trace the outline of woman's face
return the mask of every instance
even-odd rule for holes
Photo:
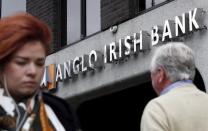
[[[5,78],[6,76],[7,86],[9,91],[12,96],[16,101],[20,101],[28,98],[34,95],[36,92],[40,87],[40,83],[42,79],[43,74],[46,55],[44,47],[41,42],[37,41],[33,41],[27,43],[13,54],[11,58],[8,63],[6,63],[3,69],[3,74]]]

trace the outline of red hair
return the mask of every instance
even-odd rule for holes
[[[34,41],[38,41],[42,42],[43,45],[47,54],[49,54],[50,50],[51,36],[51,32],[48,26],[43,22],[31,15],[27,13],[20,13],[13,16],[7,17],[0,19],[0,63],[5,62],[3,61],[9,57],[7,56],[9,56],[21,47],[27,42]]]

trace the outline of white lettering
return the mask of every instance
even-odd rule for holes
[[[139,50],[143,50],[142,49],[142,31],[139,32],[141,33],[134,33],[133,37],[134,37],[133,43],[134,45],[134,53],[138,53]],[[137,45],[139,44],[139,49],[138,49]]]
[[[74,75],[78,75],[78,74],[80,70],[80,66],[81,58],[80,57],[76,57],[73,62],[73,73]]]
[[[63,80],[62,71],[63,68],[61,64],[58,64],[56,67],[56,82],[61,81]]]
[[[169,20],[165,20],[164,29],[163,27],[163,32],[162,41],[165,41],[165,39],[168,35],[169,38],[172,38],[171,29],[170,30]]]
[[[94,50],[93,49],[90,53],[89,58],[89,64],[90,68],[95,69],[95,68],[99,68],[103,67],[104,63],[103,62],[103,54],[101,52]]]
[[[65,61],[63,65],[64,79],[69,78],[73,77],[72,76],[71,71],[72,61],[70,60],[66,62]]]
[[[125,48],[124,43],[124,39],[119,39],[119,59],[123,59],[124,57],[124,52]]]
[[[110,62],[113,62],[113,60],[117,60],[116,49],[116,44],[117,43],[113,42],[109,45],[110,47],[110,52],[109,50],[110,55],[109,53],[110,57]]]
[[[199,9],[197,8],[196,7],[193,11],[189,11],[189,31],[193,31],[193,29],[199,29],[199,26],[196,20],[196,13],[197,13]],[[194,24],[194,28],[193,26]],[[192,14],[192,12],[193,12],[193,13]]]
[[[158,28],[158,26],[154,26],[152,30],[151,31],[151,40],[152,46],[157,45],[159,41]]]
[[[124,44],[126,49],[124,54],[126,55],[130,55],[133,41],[133,37],[131,36],[126,36],[125,39]]]
[[[175,16],[175,24],[176,36],[178,36],[184,34],[185,34],[186,29],[185,18],[185,13],[183,13],[182,16]],[[180,32],[179,30],[180,27]]]
[[[85,72],[89,70],[89,56],[87,55],[83,55],[81,61],[81,68],[82,66],[81,71],[84,72]]]

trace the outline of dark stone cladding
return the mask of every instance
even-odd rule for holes
[[[125,20],[129,18],[129,0],[101,0],[101,29],[104,30],[110,27],[111,26],[118,24]]]
[[[46,22],[51,29],[53,34],[52,42],[52,46],[51,47],[52,51],[55,51],[66,45],[66,40],[67,33],[66,16],[67,12],[65,11],[67,10],[66,5],[67,7],[66,1],[68,0],[27,0],[26,5],[26,11],[31,14]]]
[[[104,30],[114,25],[117,25],[121,23],[138,15],[139,12],[145,9],[145,0],[101,0],[101,29]]]

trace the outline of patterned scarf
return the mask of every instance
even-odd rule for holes
[[[49,119],[45,108],[45,104],[42,99],[39,98],[43,98],[39,96],[39,97],[38,101],[36,97],[35,102],[33,110],[27,112],[29,113],[27,118],[21,128],[21,130],[26,131],[40,130],[41,131],[55,131],[55,129],[53,125],[52,124]]]
[[[0,88],[0,130],[17,131],[43,131],[54,131],[61,126],[61,130],[65,131],[65,130],[60,122],[57,118],[54,112],[48,109],[48,108],[52,109],[46,105],[43,100],[42,97],[41,93],[40,93],[34,97],[33,98],[29,104],[29,105],[22,106],[23,104],[24,103],[18,104],[16,108],[12,98],[11,98],[5,95],[4,94],[4,90]],[[57,120],[56,122],[52,121],[54,120],[53,116]],[[18,112],[19,111],[20,116],[18,116]],[[17,111],[16,109],[17,107],[19,110]],[[58,125],[58,127],[56,123],[60,124]]]
[[[42,131],[54,131],[54,127],[53,129],[49,122],[46,112],[44,104],[44,103],[41,99],[40,106],[40,119],[41,123]]]

